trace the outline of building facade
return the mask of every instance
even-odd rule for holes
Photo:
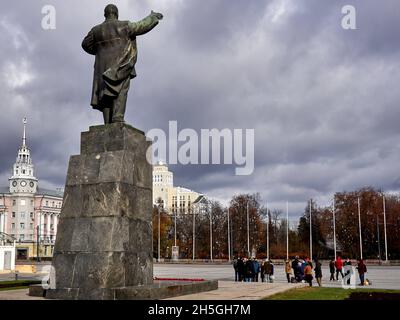
[[[22,144],[18,151],[17,157],[12,169],[12,174],[9,180],[9,186],[0,188],[0,232],[8,235],[16,240],[17,252],[17,259],[24,259],[36,257],[39,250],[39,256],[44,257],[52,257],[57,232],[57,227],[61,211],[63,196],[62,191],[56,191],[43,189],[39,187],[38,180],[35,176],[34,167],[29,149],[26,143],[26,119],[24,119],[24,128]]]
[[[174,187],[173,172],[169,171],[168,166],[160,161],[157,165],[153,166],[153,201],[154,205],[158,205],[171,214],[176,213],[180,213],[184,214],[193,212],[194,208],[193,203],[202,195],[199,193],[183,187]]]

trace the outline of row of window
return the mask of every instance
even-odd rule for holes
[[[24,223],[20,223],[19,226],[21,230],[25,230],[25,228],[26,224]],[[11,229],[14,230],[16,229],[16,224],[14,223],[11,224]],[[29,230],[33,230],[34,226],[33,223],[30,223],[29,226]],[[43,224],[43,228],[46,232],[47,228],[47,224]],[[51,231],[52,230],[54,230],[54,226],[52,223],[50,226]]]
[[[27,218],[26,217],[26,216],[25,212],[21,212],[20,214],[20,218],[23,219]],[[29,216],[32,220],[34,217],[34,215],[32,211],[29,215]],[[12,212],[12,218],[16,218],[16,212]]]
[[[57,202],[53,201],[51,203],[48,201],[46,201],[45,204],[46,207],[49,207],[51,204],[51,207],[60,208],[61,208],[61,202]],[[20,205],[23,206],[27,205],[26,204],[26,200],[25,199],[21,199],[20,201]],[[17,201],[15,200],[13,200],[13,206],[15,206],[17,205]],[[34,200],[30,200],[30,204],[32,205],[34,204]]]

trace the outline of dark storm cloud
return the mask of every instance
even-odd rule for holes
[[[335,191],[349,190],[368,185],[395,191],[399,188],[398,160],[400,149],[399,109],[400,57],[399,50],[400,8],[396,0],[375,1],[371,0],[322,1],[314,0],[234,1],[227,0],[199,1],[126,1],[114,1],[120,8],[120,19],[139,20],[153,9],[161,11],[166,15],[156,30],[138,39],[139,52],[138,77],[133,82],[128,103],[127,121],[146,131],[153,128],[168,130],[168,121],[177,119],[179,129],[188,128],[254,128],[256,135],[255,173],[247,178],[234,176],[234,166],[173,166],[176,183],[224,200],[238,192],[258,192],[273,205],[284,208],[286,200],[293,202],[291,214],[299,214],[310,196],[325,204]],[[1,105],[0,132],[2,139],[0,146],[0,179],[5,186],[20,143],[22,116],[29,117],[29,144],[42,185],[56,187],[64,184],[69,155],[79,153],[79,134],[93,124],[101,123],[101,115],[89,108],[93,59],[82,51],[80,43],[91,27],[102,20],[103,8],[109,1],[7,1],[0,16],[0,71]],[[341,29],[341,7],[348,4],[356,5],[358,30],[348,31]],[[41,7],[46,4],[55,5],[57,12],[57,30],[45,32],[41,27]]]

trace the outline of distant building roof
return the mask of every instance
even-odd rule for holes
[[[55,190],[51,190],[42,188],[38,188],[36,195],[40,195],[49,196],[58,197],[62,198],[64,193],[63,191]]]
[[[63,197],[63,191],[53,190],[46,189],[42,188],[38,188],[38,189],[35,195],[49,196],[61,198]],[[10,194],[9,189],[9,187],[0,187],[0,194]]]
[[[200,195],[193,203],[193,204],[202,203],[207,203],[207,200],[205,196],[204,195]]]

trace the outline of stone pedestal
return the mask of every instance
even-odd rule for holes
[[[55,289],[48,290],[46,297],[62,299],[114,299],[115,289],[136,286],[153,285],[152,238],[152,166],[146,161],[146,152],[151,143],[146,140],[144,133],[126,124],[110,124],[112,125],[91,127],[89,131],[81,134],[81,154],[70,159],[63,204],[52,265],[55,271]]]

